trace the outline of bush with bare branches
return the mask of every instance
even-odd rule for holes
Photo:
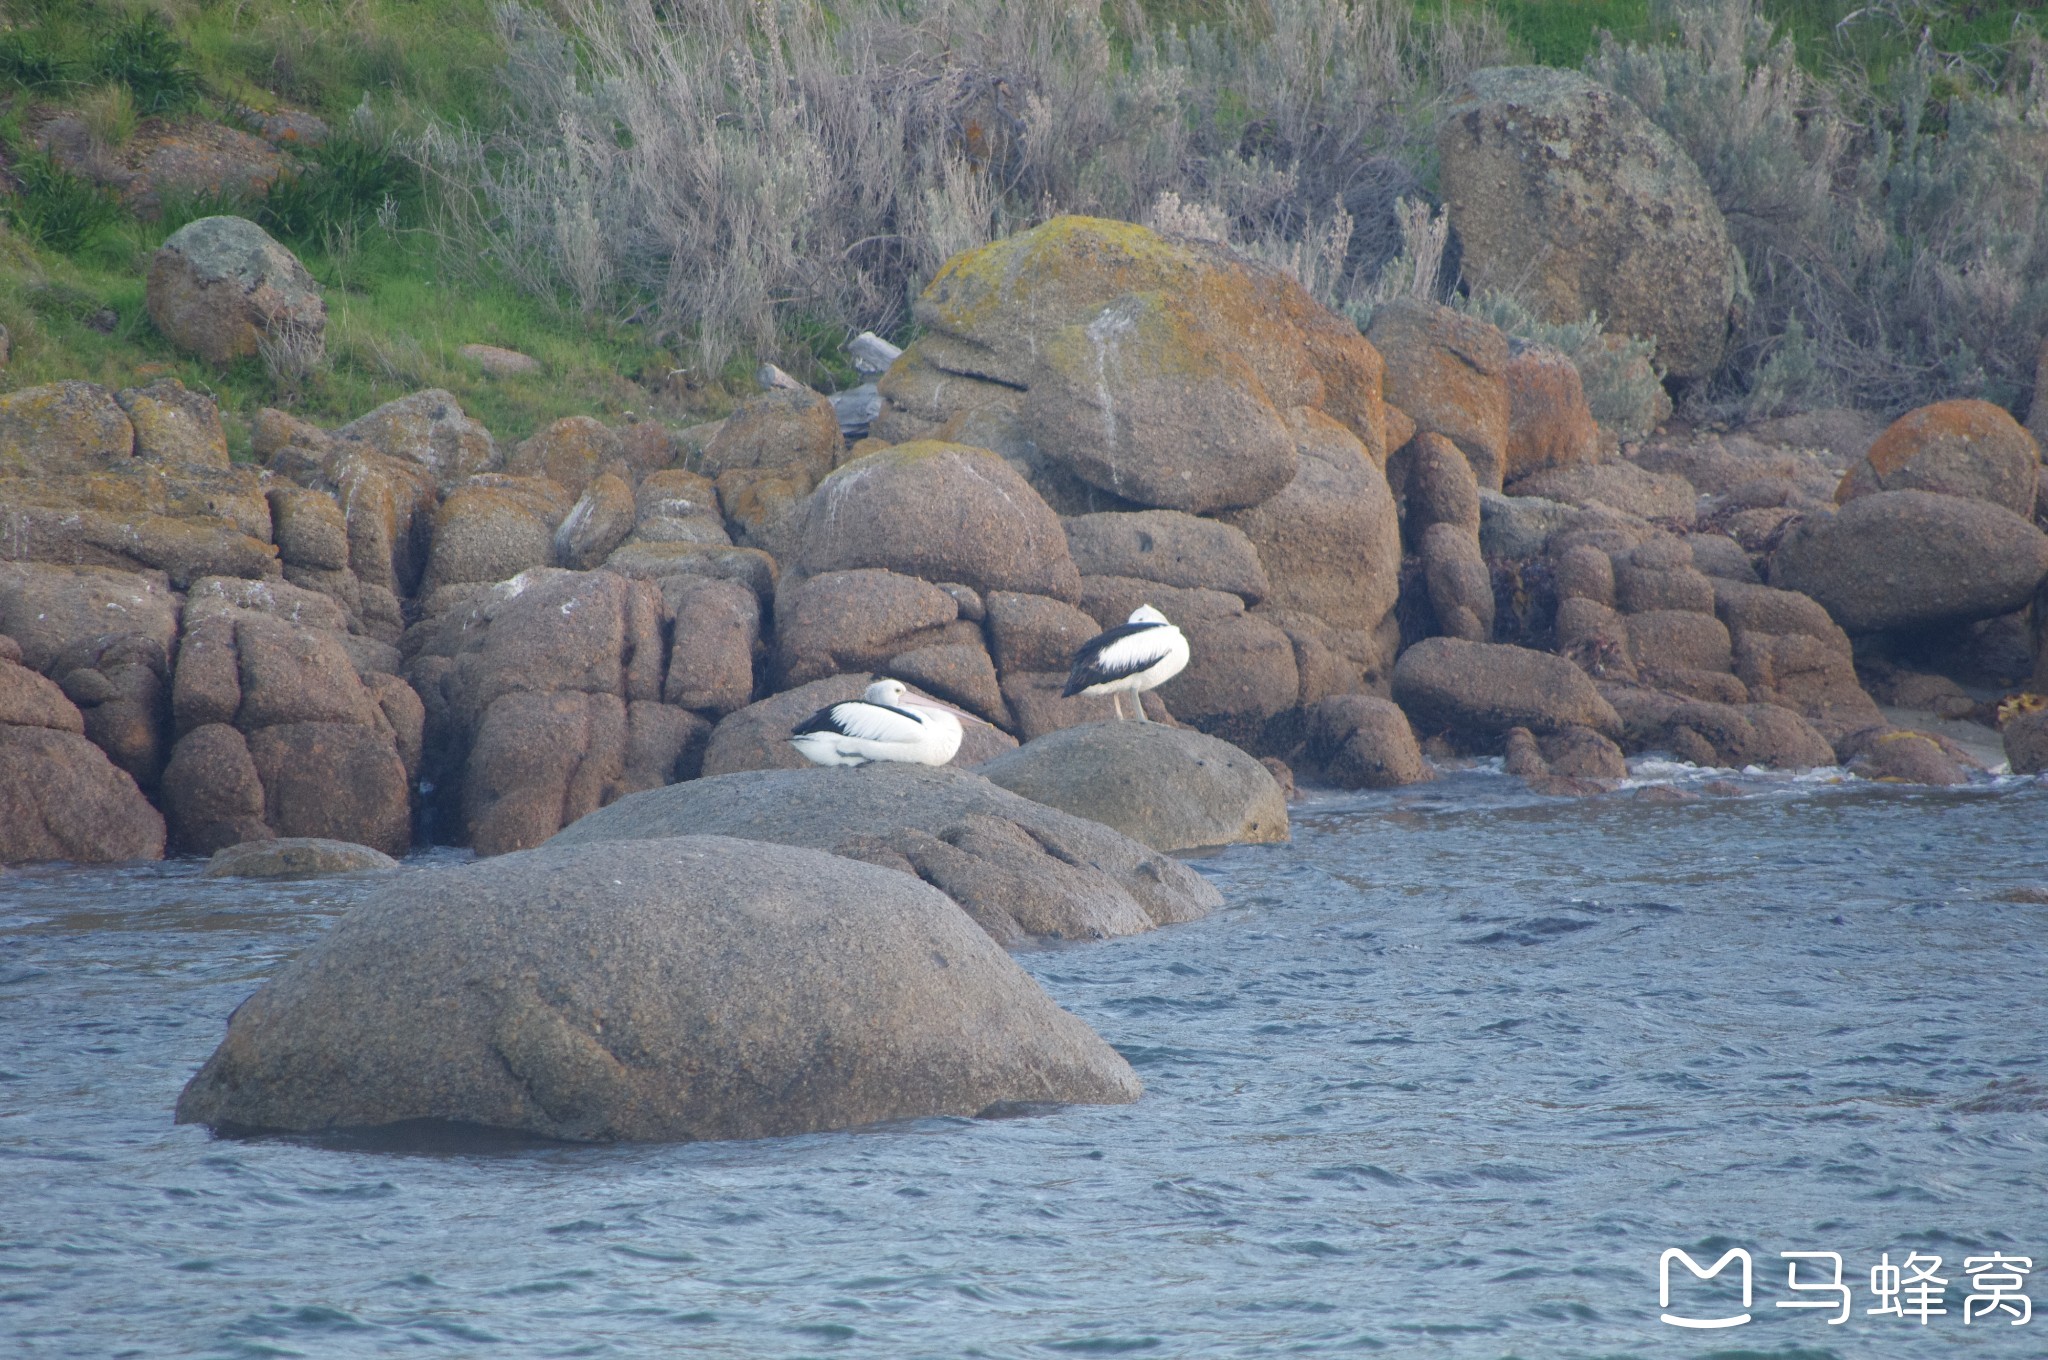
[[[508,132],[489,142],[441,131],[422,153],[469,211],[461,238],[526,285],[587,313],[637,318],[696,348],[696,363],[715,372],[736,354],[772,356],[801,371],[810,359],[793,339],[806,333],[901,329],[912,295],[949,256],[1064,211],[1140,220],[1172,195],[1176,222],[1219,223],[1234,245],[1288,268],[1332,304],[1356,287],[1344,196],[1375,156],[1426,157],[1428,126],[1415,111],[1465,71],[1506,57],[1500,29],[1486,12],[1422,22],[1406,0],[1234,0],[1214,26],[1153,30],[1133,4],[1110,24],[1096,5],[1068,0],[939,0],[816,7],[730,0],[553,0],[546,10],[513,3],[502,8],[515,116]]]

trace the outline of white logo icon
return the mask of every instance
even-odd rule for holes
[[[1741,1266],[1742,1306],[1746,1309],[1751,1306],[1753,1298],[1753,1270],[1751,1255],[1742,1248],[1731,1248],[1709,1267],[1704,1268],[1685,1251],[1673,1247],[1662,1252],[1659,1263],[1660,1307],[1670,1309],[1670,1266],[1674,1260],[1681,1262],[1694,1277],[1703,1280],[1715,1278],[1733,1261],[1739,1261]],[[1689,1329],[1716,1329],[1742,1325],[1752,1320],[1748,1312],[1728,1317],[1707,1319],[1681,1317],[1665,1311],[1660,1319],[1667,1324]]]

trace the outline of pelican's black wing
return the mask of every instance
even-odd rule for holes
[[[1082,646],[1075,656],[1062,697],[1073,697],[1089,687],[1141,672],[1158,663],[1168,653],[1164,644],[1146,635],[1155,635],[1170,625],[1148,622],[1122,624],[1101,634]]]

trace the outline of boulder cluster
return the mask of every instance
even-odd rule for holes
[[[1339,785],[1387,786],[1428,776],[1427,753],[1516,754],[1516,768],[1569,780],[1611,778],[1624,754],[1660,749],[1699,763],[1796,767],[1848,762],[1892,778],[1959,778],[1958,753],[1934,737],[1901,744],[1876,699],[1913,704],[1941,652],[2023,688],[2038,646],[2034,599],[2048,570],[2038,444],[2007,412],[1980,401],[1945,401],[1880,428],[1844,413],[1729,433],[1666,433],[1609,456],[1568,369],[1467,314],[1419,300],[1381,306],[1365,334],[1316,306],[1290,277],[1210,245],[1115,222],[1065,217],[951,261],[917,304],[921,336],[884,376],[870,434],[848,448],[828,400],[803,388],[769,390],[715,425],[684,430],[571,416],[505,448],[446,392],[419,391],[330,431],[273,410],[254,422],[255,463],[232,462],[214,403],[172,380],[116,392],[73,381],[0,396],[0,674],[4,860],[203,854],[264,837],[327,837],[401,855],[419,834],[493,853],[529,848],[623,795],[700,777],[801,764],[784,739],[793,723],[886,672],[981,717],[956,763],[973,766],[1040,736],[1110,716],[1107,701],[1060,696],[1074,648],[1149,602],[1187,631],[1194,660],[1147,711]],[[1015,766],[1020,789],[1061,783],[1043,758]]]

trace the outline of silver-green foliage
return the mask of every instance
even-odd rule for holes
[[[500,13],[512,55],[507,81],[515,112],[509,131],[488,143],[447,133],[429,140],[425,155],[474,215],[456,233],[532,288],[596,315],[635,316],[696,348],[696,363],[715,371],[737,352],[804,365],[800,336],[902,326],[910,298],[950,255],[1066,211],[1142,221],[1171,193],[1178,215],[1217,213],[1232,243],[1294,272],[1329,301],[1348,288],[1344,194],[1373,155],[1426,159],[1431,120],[1417,111],[1453,79],[1507,55],[1498,25],[1485,10],[1421,22],[1408,0],[1241,0],[1213,27],[1149,29],[1133,4],[1105,19],[1105,7],[1068,0],[848,0],[831,6],[752,0],[555,0],[545,8],[509,2]]]
[[[1578,370],[1590,412],[1603,429],[1620,439],[1636,439],[1648,434],[1670,410],[1659,375],[1652,362],[1654,340],[1606,334],[1597,313],[1575,322],[1559,324],[1540,320],[1527,306],[1506,293],[1485,291],[1459,301],[1460,308],[1494,325],[1510,337],[1560,350]]]
[[[1749,0],[1653,0],[1654,17],[1677,40],[1648,46],[1607,41],[1591,64],[1594,76],[1634,100],[1694,158],[1712,188],[1745,261],[1749,286],[1734,352],[1717,385],[1719,397],[1761,414],[1776,406],[1834,401],[1896,409],[1948,396],[1980,396],[2022,409],[2048,318],[2048,53],[2019,37],[2000,81],[1922,46],[1892,102],[1875,98],[1852,70],[1812,77]],[[2032,78],[2014,77],[2032,53]]]

